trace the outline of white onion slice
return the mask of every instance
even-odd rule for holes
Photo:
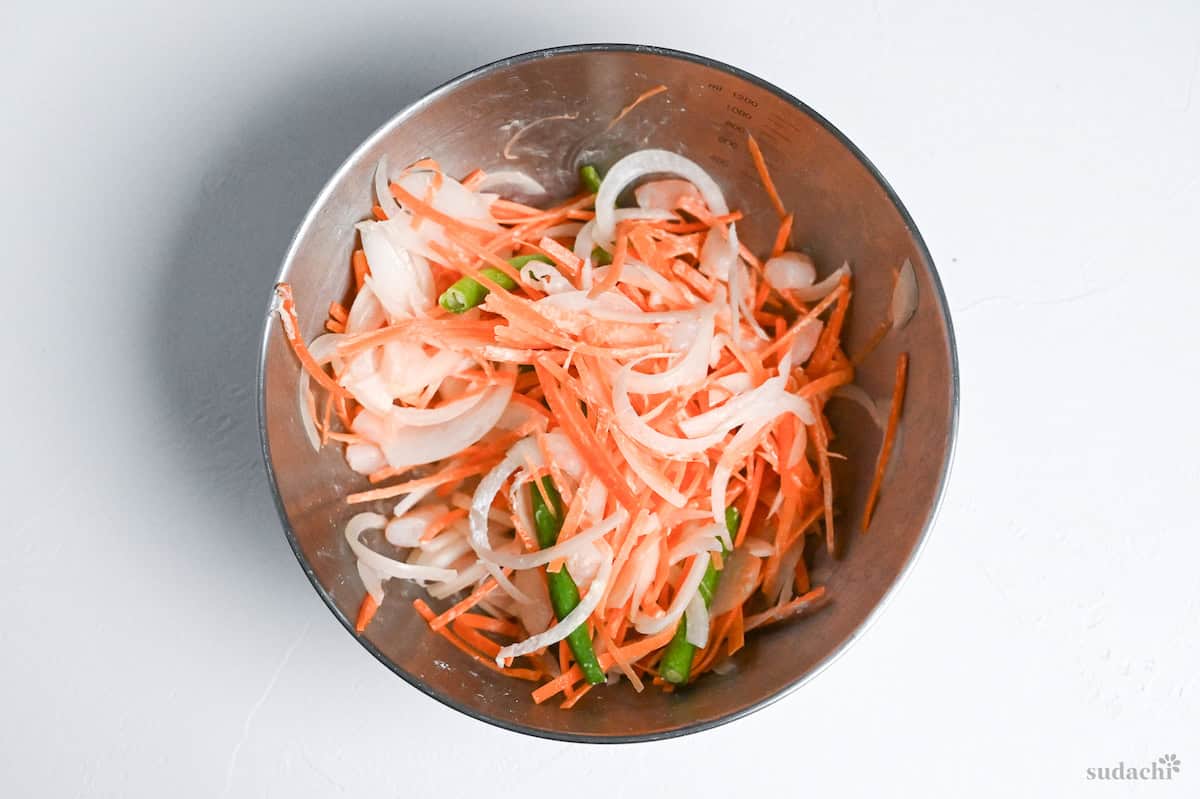
[[[435,288],[432,274],[425,258],[406,249],[395,247],[380,222],[366,222],[357,224],[370,273],[365,280],[392,319],[410,318],[423,312],[433,305],[435,298]]]
[[[566,616],[548,629],[521,642],[504,647],[497,654],[496,661],[498,665],[502,665],[506,659],[528,654],[562,640],[587,620],[598,606],[607,588],[613,565],[613,553],[607,543],[600,539],[597,543],[604,554],[597,575],[592,579],[591,584],[577,606]]]
[[[630,391],[643,394],[654,394],[666,392],[676,388],[695,385],[703,380],[707,374],[709,357],[715,328],[715,309],[705,308],[694,335],[688,347],[674,364],[664,371],[657,373],[646,373],[630,370],[627,377],[627,384]]]
[[[585,223],[577,222],[566,222],[548,228],[542,232],[542,236],[553,239],[564,238],[569,238],[573,239],[579,234]]]
[[[893,292],[891,307],[892,325],[892,330],[900,330],[909,322],[917,310],[918,296],[918,286],[913,266],[907,257],[900,269]]]
[[[364,442],[357,442],[346,445],[344,456],[348,466],[358,474],[367,475],[387,467],[387,462],[382,452],[375,444]]]
[[[425,507],[392,519],[387,524],[385,531],[385,537],[392,546],[404,548],[418,546],[420,538],[433,520],[448,509],[443,505]]]
[[[388,410],[388,423],[404,426],[426,427],[451,421],[475,409],[488,396],[485,390],[450,401],[434,409],[424,409],[393,406]]]
[[[707,643],[709,634],[709,611],[704,602],[703,595],[697,590],[686,610],[686,625],[685,638],[687,642],[699,648],[705,647]]]
[[[755,537],[747,537],[743,542],[740,548],[750,555],[757,557],[768,557],[774,553],[774,545],[764,539]]]
[[[371,331],[380,327],[386,320],[384,309],[370,288],[364,285],[357,294],[349,310],[346,325],[346,334],[351,335]]]
[[[661,632],[674,624],[683,614],[687,606],[695,595],[711,558],[706,551],[696,555],[669,608],[665,614],[656,618],[651,618],[639,610],[634,613],[635,628],[643,635],[651,635]]]
[[[802,324],[798,330],[793,336],[792,344],[789,350],[789,356],[793,366],[800,366],[810,358],[816,347],[825,324],[817,319],[810,319]],[[781,369],[781,374],[785,371]]]
[[[545,577],[537,570],[518,571],[513,576],[514,585],[529,597],[531,601],[517,604],[516,614],[528,634],[538,634],[546,630],[554,619],[554,613],[550,602]]]
[[[814,302],[822,299],[836,289],[843,275],[852,274],[849,265],[845,263],[819,282],[810,286],[793,290],[791,295],[797,300],[803,302]]]
[[[383,587],[382,578],[377,572],[359,560],[355,560],[358,573],[366,591],[370,594],[377,604],[382,604],[385,592]]]
[[[628,384],[634,366],[643,359],[637,359],[627,364],[619,372],[614,382],[612,397],[616,421],[622,432],[634,441],[661,455],[670,458],[676,458],[700,453],[721,441],[725,431],[718,430],[705,436],[696,438],[680,438],[664,434],[654,429],[638,415],[630,402]]]
[[[625,510],[618,510],[615,514],[591,527],[576,534],[566,541],[534,552],[521,555],[514,555],[480,546],[478,539],[472,536],[472,544],[480,558],[504,567],[522,570],[545,565],[561,557],[565,558],[582,552],[593,543],[620,525],[627,516]],[[571,571],[578,581],[583,582],[583,576]]]
[[[689,181],[677,179],[664,179],[640,184],[634,191],[636,203],[640,208],[647,209],[674,210],[680,208],[682,201],[688,197],[703,202],[703,198],[695,186]]]
[[[870,416],[875,424],[879,427],[881,431],[886,431],[887,426],[888,408],[880,406],[866,391],[856,384],[850,383],[838,387],[830,393],[830,398],[839,398],[851,401],[863,408]]]
[[[628,185],[645,176],[665,173],[674,174],[691,182],[700,193],[713,215],[722,216],[728,214],[728,207],[719,186],[707,172],[692,160],[673,152],[659,149],[648,149],[632,153],[619,160],[603,178],[595,203],[596,214],[594,238],[601,246],[612,243],[615,234],[617,198]]]
[[[491,192],[496,192],[502,195],[517,194],[523,194],[531,197],[546,194],[546,189],[542,184],[526,173],[518,170],[501,170],[487,173],[476,187],[476,193]]]
[[[811,287],[816,282],[816,271],[814,263],[811,257],[804,253],[789,251],[769,259],[764,266],[764,271],[767,282],[774,288],[778,290],[793,290]]]
[[[724,525],[710,524],[696,527],[668,552],[668,563],[672,565],[702,552],[714,552],[721,551],[722,545],[720,534],[724,529]]]
[[[374,187],[376,195],[376,201],[389,219],[399,216],[402,212],[389,187],[388,166],[388,160],[386,156],[381,157],[374,174]]]
[[[298,406],[302,427],[314,451],[319,451],[321,446],[319,436],[316,429],[316,422],[311,415],[309,403],[311,379],[307,370],[301,368],[297,388]],[[346,336],[338,334],[328,333],[317,337],[309,343],[308,348],[315,361],[321,366],[335,359],[337,346]]]
[[[393,514],[396,516],[402,516],[414,507],[430,493],[434,490],[435,486],[429,486],[429,487],[418,489],[408,494],[393,507]]]
[[[484,563],[479,562],[459,572],[455,578],[441,582],[426,589],[430,596],[436,599],[444,599],[469,586],[474,585],[489,574]]]
[[[762,564],[761,558],[773,554],[773,546],[759,540],[759,544],[765,544],[765,552],[760,548],[761,555],[751,553],[747,547],[740,548],[732,553],[725,559],[710,610],[712,616],[719,616],[741,606],[751,597],[758,582]]]
[[[395,469],[430,463],[453,455],[475,443],[494,427],[506,408],[512,395],[513,382],[507,381],[486,390],[484,397],[471,413],[442,423],[424,427],[406,427],[389,432],[385,440],[378,442],[390,465]]]
[[[530,261],[522,267],[519,273],[523,283],[545,292],[550,296],[554,296],[575,291],[575,287],[555,266],[538,261]]]
[[[677,489],[658,466],[649,460],[639,447],[618,429],[612,431],[615,445],[636,477],[661,498],[678,508],[684,508],[688,498]]]
[[[359,540],[359,536],[367,530],[386,528],[387,518],[377,513],[365,512],[352,516],[345,529],[345,537],[356,557],[367,566],[382,576],[411,580],[428,581],[440,581],[452,579],[458,574],[453,570],[412,565],[385,556],[369,548]]]

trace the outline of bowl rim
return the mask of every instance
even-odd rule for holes
[[[932,256],[911,215],[883,174],[843,132],[804,102],[769,81],[718,60],[677,49],[647,45],[612,43],[586,43],[542,48],[499,59],[469,70],[443,83],[393,115],[356,147],[325,183],[294,233],[275,281],[279,283],[295,259],[300,243],[334,188],[368,150],[399,125],[425,107],[464,84],[500,68],[551,57],[596,52],[642,53],[700,64],[735,76],[771,93],[800,110],[825,129],[860,162],[885,193],[910,232],[918,252],[928,265],[934,294],[946,326],[946,342],[950,358],[950,415],[944,462],[931,507],[911,553],[889,587],[852,633],[813,667],[773,693],[753,703],[714,718],[655,732],[612,736],[546,730],[491,716],[454,700],[398,666],[368,639],[355,633],[353,621],[343,614],[320,582],[303,553],[282,501],[272,461],[266,426],[265,370],[270,335],[275,326],[274,299],[269,300],[261,342],[256,386],[260,445],[273,499],[290,548],[316,592],[352,638],[397,676],[429,697],[469,717],[509,731],[545,739],[577,743],[635,743],[671,739],[712,729],[745,717],[788,696],[828,668],[871,628],[911,573],[928,540],[940,512],[955,455],[959,413],[960,379],[956,342],[948,302]]]

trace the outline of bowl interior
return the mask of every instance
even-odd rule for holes
[[[585,160],[606,167],[631,150],[655,146],[680,152],[707,168],[745,218],[738,230],[755,253],[769,249],[778,222],[745,146],[748,131],[759,141],[784,202],[796,214],[792,243],[812,254],[822,274],[848,260],[854,270],[854,296],[846,340],[848,353],[858,352],[888,312],[894,271],[908,258],[915,267],[919,291],[918,311],[907,328],[888,337],[860,368],[857,383],[876,398],[890,396],[897,353],[910,352],[910,375],[901,436],[869,535],[857,531],[881,436],[860,407],[831,401],[828,411],[837,433],[831,447],[847,458],[834,464],[845,558],[836,562],[817,556],[813,581],[827,587],[834,601],[813,618],[754,633],[728,676],[708,675],[695,686],[669,695],[654,689],[636,695],[627,684],[594,692],[570,712],[531,702],[529,684],[500,677],[473,663],[428,630],[407,601],[420,590],[394,586],[362,642],[388,666],[425,692],[465,712],[508,728],[566,739],[619,740],[659,737],[702,729],[763,705],[817,670],[851,640],[908,566],[932,516],[950,458],[956,399],[953,345],[944,301],[928,254],[909,218],[872,168],[833,127],[780,91],[736,70],[685,54],[646,48],[600,47],[545,51],[493,64],[444,86],[391,121],[356,152],[325,189],[298,233],[281,275],[293,284],[306,338],[317,335],[327,303],[346,295],[355,223],[371,213],[373,170],[382,155],[396,165],[433,155],[451,175],[477,168],[527,170],[560,196],[576,191],[576,166]],[[342,499],[364,482],[345,466],[338,448],[313,452],[298,421],[296,386],[299,368],[275,321],[268,321],[262,367],[264,445],[285,526],[303,567],[343,623],[351,626],[363,589],[341,531],[351,512]],[[667,91],[643,102],[614,126],[609,123],[635,96],[661,83]]]

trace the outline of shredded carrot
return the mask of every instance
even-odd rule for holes
[[[748,134],[748,150],[778,220],[747,219],[745,230],[767,230],[769,251],[738,242],[744,313],[730,313],[728,280],[701,257],[707,245],[731,241],[732,226],[746,218],[739,208],[716,215],[695,190],[679,190],[670,215],[638,219],[622,215],[603,258],[582,236],[594,226],[596,196],[586,190],[544,209],[505,197],[485,197],[487,213],[448,213],[460,198],[487,185],[478,169],[457,182],[429,157],[403,171],[424,170],[419,189],[406,179],[388,185],[420,236],[387,238],[399,255],[413,254],[402,278],[373,271],[360,245],[351,249],[352,290],[306,324],[340,334],[310,350],[301,333],[291,286],[278,286],[276,309],[289,345],[312,386],[298,397],[310,438],[344,446],[347,459],[371,485],[347,494],[346,502],[387,513],[385,500],[404,497],[395,509],[416,527],[418,559],[453,569],[461,589],[438,614],[419,598],[412,605],[433,633],[490,671],[533,682],[532,699],[570,709],[593,691],[594,665],[642,690],[649,684],[671,693],[680,679],[665,658],[677,624],[649,637],[637,633],[643,615],[653,619],[692,598],[681,594],[697,550],[677,554],[730,508],[742,512],[731,542],[735,551],[749,540],[772,542],[748,601],[711,618],[708,639],[689,662],[693,681],[745,647],[749,630],[816,610],[829,600],[824,587],[811,585],[827,556],[840,557],[833,506],[832,429],[824,405],[833,390],[854,380],[856,366],[888,333],[884,324],[852,359],[843,343],[853,294],[848,272],[826,296],[814,302],[774,288],[765,278],[764,260],[802,246],[803,225],[784,206],[758,142]],[[584,628],[589,635],[496,662],[504,647],[529,641],[526,617],[501,590],[514,570],[488,566],[463,533],[484,491],[491,546],[509,553],[535,552],[540,534],[524,503],[532,490],[562,500],[556,542],[566,544],[605,523],[605,535],[545,564],[548,573],[585,567],[579,552],[602,554],[609,577]],[[862,523],[867,529],[894,447],[907,377],[904,355]],[[625,369],[673,378],[652,388],[632,382],[618,415],[614,384]],[[542,257],[553,279],[527,282],[511,262],[517,256]],[[799,331],[823,322],[808,358],[788,358]],[[366,593],[354,621],[357,632],[366,631],[380,603]],[[391,467],[410,428],[429,432],[403,459],[412,466]],[[633,100],[611,121],[610,128],[667,87],[658,85]],[[801,595],[764,610],[759,597],[777,587]],[[687,442],[715,426],[722,432],[702,451]],[[798,397],[812,410],[802,420],[785,411]],[[722,572],[730,566],[727,552],[713,552],[710,563]],[[509,141],[504,155],[531,126],[578,114],[534,120]],[[382,557],[397,557],[378,537],[363,537],[383,549]],[[374,205],[366,218],[388,219],[382,205]],[[496,406],[494,386],[503,389],[508,404]],[[355,333],[345,333],[354,309]],[[588,639],[594,654],[578,649]]]
[[[605,131],[610,130],[635,108],[644,101],[659,94],[667,91],[667,87],[661,84],[646,91],[641,94],[619,112],[609,124]]]
[[[787,213],[783,218],[779,227],[771,252],[772,257],[778,256],[787,250],[789,238],[794,221],[794,213]]]
[[[379,605],[371,594],[365,593],[357,614],[355,624],[355,628],[356,632],[361,633],[365,630],[376,613],[379,607]]]
[[[764,188],[780,218],[786,217],[787,212],[770,175],[764,157],[758,144],[752,135],[748,133],[747,137],[748,145],[754,164]]]
[[[908,353],[901,353],[897,360],[896,373],[887,427],[876,464],[872,481],[869,489],[862,522],[862,531],[867,531],[876,504],[895,439],[902,410],[906,390],[907,376],[909,358]]]

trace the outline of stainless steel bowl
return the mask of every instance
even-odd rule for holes
[[[861,368],[857,382],[874,396],[889,396],[897,353],[912,354],[902,437],[869,535],[857,530],[881,435],[861,410],[846,403],[830,403],[838,450],[848,457],[835,474],[846,552],[838,563],[820,559],[814,579],[829,588],[833,604],[809,619],[756,633],[736,659],[735,673],[707,676],[688,689],[668,695],[652,688],[638,695],[625,684],[595,691],[570,712],[531,702],[528,685],[479,668],[428,630],[407,601],[418,589],[393,589],[360,643],[405,681],[459,711],[507,729],[556,739],[598,742],[628,742],[677,736],[713,727],[762,707],[801,685],[834,659],[865,627],[911,565],[933,519],[951,459],[957,408],[956,357],[948,310],[932,260],[911,218],[881,175],[852,143],[823,118],[784,91],[733,67],[686,53],[644,46],[588,45],[537,51],[483,66],[438,88],[388,122],[355,151],[320,193],[296,235],[279,277],[293,284],[307,338],[317,334],[326,304],[346,295],[355,222],[370,215],[373,170],[382,155],[397,165],[434,155],[452,175],[478,167],[527,169],[560,195],[575,190],[576,165],[585,160],[607,166],[632,149],[658,147],[679,151],[706,167],[721,184],[731,205],[747,213],[738,232],[759,253],[769,247],[777,221],[744,145],[749,131],[759,140],[785,204],[796,213],[793,237],[826,271],[848,260],[855,268],[854,299],[847,338],[849,352],[856,352],[887,313],[894,270],[907,258],[916,266],[920,302],[914,319],[898,336],[891,336]],[[350,513],[342,498],[362,484],[333,447],[314,454],[299,424],[296,396],[298,366],[274,320],[267,318],[259,379],[263,452],[287,538],[314,587],[350,633],[363,589],[341,530]],[[669,91],[642,104],[609,131],[606,126],[630,99],[661,82]],[[524,131],[503,155],[506,143],[523,127]]]

